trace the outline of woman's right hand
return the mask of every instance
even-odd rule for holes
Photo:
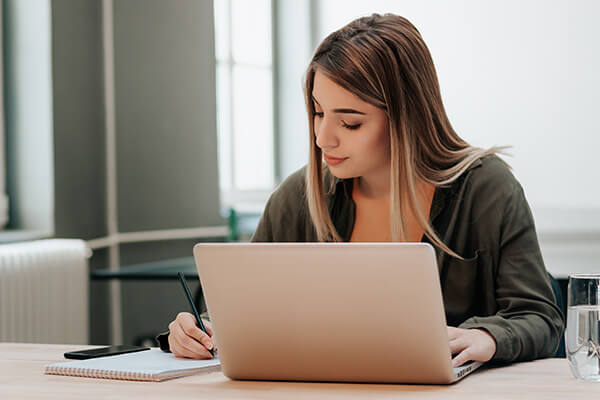
[[[208,335],[201,330],[197,325],[195,317],[190,313],[186,312],[182,312],[177,315],[176,319],[169,324],[169,333],[168,340],[170,349],[173,354],[178,357],[182,357],[200,359],[208,359],[213,358],[209,350],[214,348],[212,324],[209,321],[203,320],[203,323],[208,333]]]

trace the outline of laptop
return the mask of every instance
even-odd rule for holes
[[[194,246],[194,255],[214,333],[224,375],[232,379],[257,380],[438,384],[454,383],[482,364],[477,362],[452,369],[444,309],[434,248],[425,243],[284,243],[209,244],[201,243]]]

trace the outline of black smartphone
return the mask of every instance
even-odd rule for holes
[[[64,357],[70,359],[85,359],[102,357],[128,353],[142,351],[151,349],[148,347],[135,346],[125,345],[115,345],[106,347],[84,350],[73,351],[64,353]]]

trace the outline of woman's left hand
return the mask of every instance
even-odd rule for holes
[[[464,329],[452,327],[447,327],[451,354],[456,356],[452,359],[453,367],[457,367],[469,361],[478,361],[485,362],[490,360],[494,355],[496,351],[496,343],[494,338],[487,331],[480,329]]]

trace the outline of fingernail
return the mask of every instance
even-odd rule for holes
[[[212,350],[214,345],[212,342],[209,342],[207,348],[208,350]]]

